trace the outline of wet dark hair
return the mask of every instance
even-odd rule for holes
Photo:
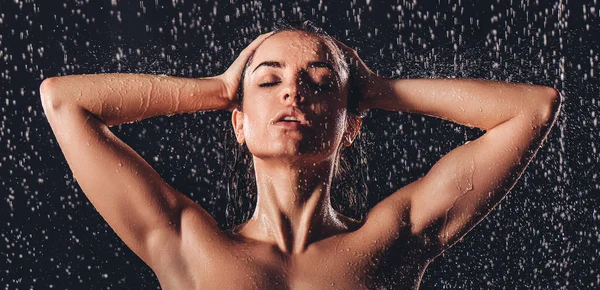
[[[226,135],[226,141],[224,177],[224,186],[227,202],[225,213],[226,224],[224,228],[230,228],[247,220],[252,216],[257,196],[257,187],[252,156],[245,144],[240,146],[236,141],[232,126],[230,125]],[[337,153],[339,157],[334,168],[334,176],[331,188],[331,199],[332,205],[335,210],[353,218],[361,220],[366,212],[366,203],[367,189],[364,171],[367,165],[363,147],[363,135],[360,130],[352,145],[348,147],[341,145]],[[361,97],[356,94],[357,90],[353,78],[353,74],[341,50],[326,32],[309,21],[297,21],[291,22],[281,21],[276,24],[274,34],[286,31],[304,32],[321,38],[330,43],[334,56],[339,63],[336,67],[348,70],[349,93],[348,98],[347,121],[350,126],[358,126],[358,119],[366,115],[358,113],[358,103]],[[247,68],[252,61],[251,57],[246,64],[237,92],[238,110],[243,110],[243,82]]]

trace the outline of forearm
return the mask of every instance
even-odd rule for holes
[[[380,109],[416,113],[432,116],[452,121],[467,126],[488,130],[502,123],[519,115],[527,114],[532,116],[532,122],[545,122],[555,114],[559,96],[556,90],[548,87],[522,84],[470,79],[383,79],[376,97],[370,107]]]
[[[199,79],[175,77],[160,75],[134,74],[94,74],[92,75],[78,75],[55,77],[45,80],[40,89],[43,98],[51,98],[52,108],[77,106],[83,108],[92,113],[109,126],[136,121],[159,115],[168,115],[220,109],[226,109],[229,102],[223,95],[223,84],[215,78],[203,78]]]

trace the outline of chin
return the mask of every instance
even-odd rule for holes
[[[330,158],[335,155],[336,150],[335,145],[340,143],[334,141],[324,142],[323,136],[315,136],[304,134],[286,134],[282,135],[264,137],[252,136],[255,137],[246,139],[246,143],[250,152],[256,157],[264,160],[273,158],[278,159],[298,160],[303,159],[309,162],[319,162]]]

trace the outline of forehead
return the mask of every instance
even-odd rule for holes
[[[262,61],[273,61],[298,62],[319,60],[324,61],[330,61],[332,64],[336,62],[330,48],[325,41],[321,38],[307,33],[294,31],[285,31],[273,35],[265,40],[259,47],[254,54],[251,67],[257,66]]]

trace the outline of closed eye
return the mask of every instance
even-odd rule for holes
[[[278,82],[270,82],[259,84],[259,87],[271,87],[276,85],[280,83],[281,82],[276,81]]]

